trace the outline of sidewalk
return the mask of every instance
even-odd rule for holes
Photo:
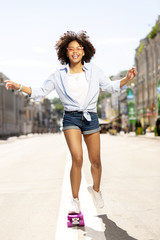
[[[121,137],[122,136],[123,136],[127,135],[125,136],[138,137],[152,139],[160,140],[160,136],[155,136],[154,132],[149,132],[143,135],[136,135],[135,132],[131,132],[124,134],[124,132],[120,132]]]
[[[32,133],[25,135],[15,136],[9,137],[6,139],[5,140],[0,138],[0,144],[12,143],[13,142],[17,140],[24,139],[31,137],[35,137],[40,136],[46,134],[44,133],[42,134],[38,133],[40,134],[36,133],[33,134]],[[45,133],[47,134],[49,134],[49,133]]]

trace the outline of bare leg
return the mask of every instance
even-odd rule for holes
[[[70,174],[71,185],[73,198],[78,198],[79,191],[81,180],[81,171],[83,160],[82,142],[82,138],[81,131],[77,129],[67,129],[69,130],[65,130],[64,133],[72,158],[72,165],[71,169]]]
[[[93,180],[93,189],[98,192],[99,192],[100,188],[101,175],[102,169],[100,157],[100,133],[98,132],[96,133],[91,134],[87,135],[84,135],[84,139],[87,146],[89,158],[91,163],[91,172]]]

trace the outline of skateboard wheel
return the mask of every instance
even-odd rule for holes
[[[69,221],[68,220],[67,225],[68,229],[70,227],[72,227],[72,223]]]
[[[80,226],[85,226],[85,224],[84,220],[80,220],[79,223]]]
[[[82,214],[79,218],[79,220],[84,220],[84,218]]]

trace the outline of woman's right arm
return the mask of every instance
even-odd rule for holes
[[[31,95],[31,93],[32,91],[30,87],[22,86],[20,86],[22,85],[15,82],[8,80],[3,81],[6,83],[6,86],[5,86],[8,91],[8,89],[12,89],[19,90],[21,87],[21,91],[29,95]]]
[[[55,85],[54,80],[55,82],[55,77],[53,73],[52,75],[50,75],[48,79],[43,83],[42,87],[35,88],[27,87],[22,85],[9,80],[5,80],[4,82],[6,83],[6,89],[8,90],[9,88],[21,91],[27,94],[29,97],[39,101],[40,100],[50,93],[52,91],[55,89]]]

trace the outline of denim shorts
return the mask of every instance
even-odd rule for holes
[[[100,131],[101,128],[99,126],[98,116],[97,113],[93,112],[89,112],[91,117],[91,121],[87,121],[83,115],[83,112],[73,111],[65,111],[63,117],[63,131],[69,129],[77,129],[81,130],[82,134],[86,135],[89,134],[95,133]]]

